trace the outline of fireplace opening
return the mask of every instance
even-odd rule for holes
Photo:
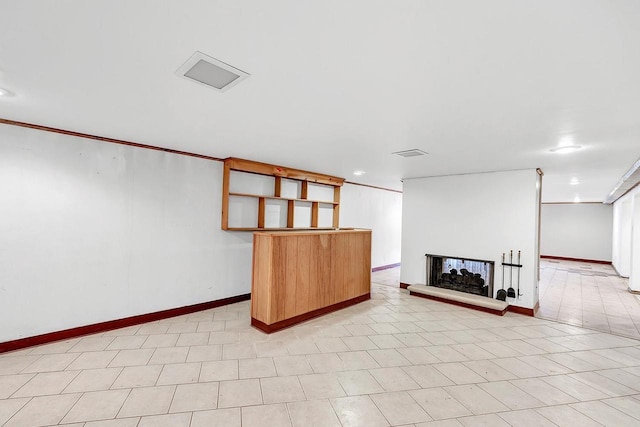
[[[472,259],[438,255],[426,254],[427,260],[426,285],[439,287],[493,298],[494,265],[494,261]]]

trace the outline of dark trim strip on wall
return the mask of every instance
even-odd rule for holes
[[[586,262],[590,263],[603,264],[610,265],[613,263],[610,261],[598,260],[586,259],[578,258],[566,257],[558,256],[544,255],[540,255],[540,258],[545,259],[563,260],[565,261]]]
[[[518,306],[510,305],[508,309],[509,312],[535,317],[535,313],[539,310],[539,302],[537,302],[533,309],[531,308],[527,308]]]
[[[0,353],[17,350],[24,348],[87,335],[136,325],[206,310],[243,301],[250,300],[250,294],[244,294],[236,296],[187,306],[175,308],[108,321],[98,323],[44,334],[0,343]]]
[[[56,128],[40,125],[0,118],[0,124],[10,125],[71,136],[99,141],[159,151],[175,154],[205,159],[215,161],[224,161],[224,159],[200,154],[140,143],[105,137],[73,131]],[[401,190],[392,189],[376,186],[348,181],[344,181],[345,183],[387,191],[403,194]]]
[[[45,126],[27,123],[0,118],[0,124],[4,124],[22,127],[48,132],[55,133],[99,141],[153,150],[166,152],[168,153],[200,158],[215,161],[223,161],[223,159],[215,157],[178,150],[127,141],[88,134]]]
[[[402,194],[403,192],[400,190],[391,189],[382,187],[365,184],[358,183],[345,180],[344,183],[359,186],[372,188],[387,191],[394,192]]]
[[[33,129],[43,131],[99,141],[112,143],[160,151],[187,156],[201,158],[214,161],[224,161],[224,159],[200,154],[167,148],[146,144],[139,143],[89,134],[46,126],[23,122],[0,118],[0,124],[4,124],[9,125]],[[373,188],[393,192],[402,193],[402,191],[364,184],[347,181],[343,182],[354,185]]]
[[[371,272],[375,272],[387,269],[395,268],[400,266],[402,264],[398,263],[394,263],[394,264],[385,265],[377,267],[372,268]]]
[[[403,289],[407,289],[410,285],[411,284],[400,282],[399,285],[400,288]]]

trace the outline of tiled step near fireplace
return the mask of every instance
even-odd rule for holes
[[[411,295],[459,305],[466,307],[483,311],[502,316],[508,311],[509,305],[507,302],[478,295],[438,287],[415,284],[407,288]]]

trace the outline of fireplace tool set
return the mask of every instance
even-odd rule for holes
[[[508,263],[505,262],[505,253],[502,254],[502,285],[501,289],[497,291],[497,295],[496,297],[498,300],[505,301],[507,297],[512,298],[518,298],[523,295],[520,292],[520,269],[522,268],[521,259],[521,252],[519,249],[517,256],[517,263],[513,264],[513,250],[510,250],[509,259]],[[509,287],[506,291],[504,288],[505,284],[505,266],[509,267]],[[513,287],[513,267],[517,268],[517,294]]]

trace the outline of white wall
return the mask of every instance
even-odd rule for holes
[[[536,277],[538,228],[538,200],[537,171],[527,170],[409,179],[404,180],[402,215],[402,258],[401,281],[408,284],[425,283],[426,270],[425,253],[456,256],[495,261],[494,297],[501,284],[500,262],[502,252],[522,250],[522,263],[520,292],[524,295],[518,299],[508,299],[511,304],[532,309],[538,301],[538,285]]]
[[[633,194],[633,206],[631,235],[630,260],[630,265],[629,288],[634,291],[640,292],[640,191],[635,191]]]
[[[612,265],[616,268],[620,263],[621,253],[620,255],[621,243],[621,237],[620,233],[621,221],[621,213],[620,204],[615,203],[613,204],[612,237]]]
[[[367,228],[372,230],[372,259],[371,264],[373,268],[385,266],[400,262],[402,217],[402,197],[401,193],[345,183],[341,190],[340,217],[340,227],[349,227]]]
[[[635,192],[626,195],[614,203],[613,210],[614,210],[613,233],[612,264],[620,275],[624,277],[630,277],[632,254],[632,247],[633,205]]]
[[[222,163],[157,151],[114,144],[0,124],[0,342],[116,319],[249,293],[251,284],[252,232],[226,232],[221,230]],[[388,207],[375,214],[370,211],[389,201],[394,193],[348,185],[343,194],[345,225],[373,228],[375,260],[398,262],[399,243],[393,243],[399,228],[384,222],[392,212]]]
[[[566,204],[542,204],[541,223],[541,255],[576,258],[605,261],[611,261],[612,247],[613,207],[610,205],[586,203],[568,203]]]
[[[234,296],[250,292],[252,234],[222,232],[220,228],[222,163],[145,149],[116,145],[6,125],[0,125],[0,292],[0,342],[120,318]]]
[[[635,291],[640,291],[640,186],[636,188],[616,201],[613,206],[614,217],[613,226],[613,239],[612,262],[613,265],[621,276],[629,278],[629,288]]]

